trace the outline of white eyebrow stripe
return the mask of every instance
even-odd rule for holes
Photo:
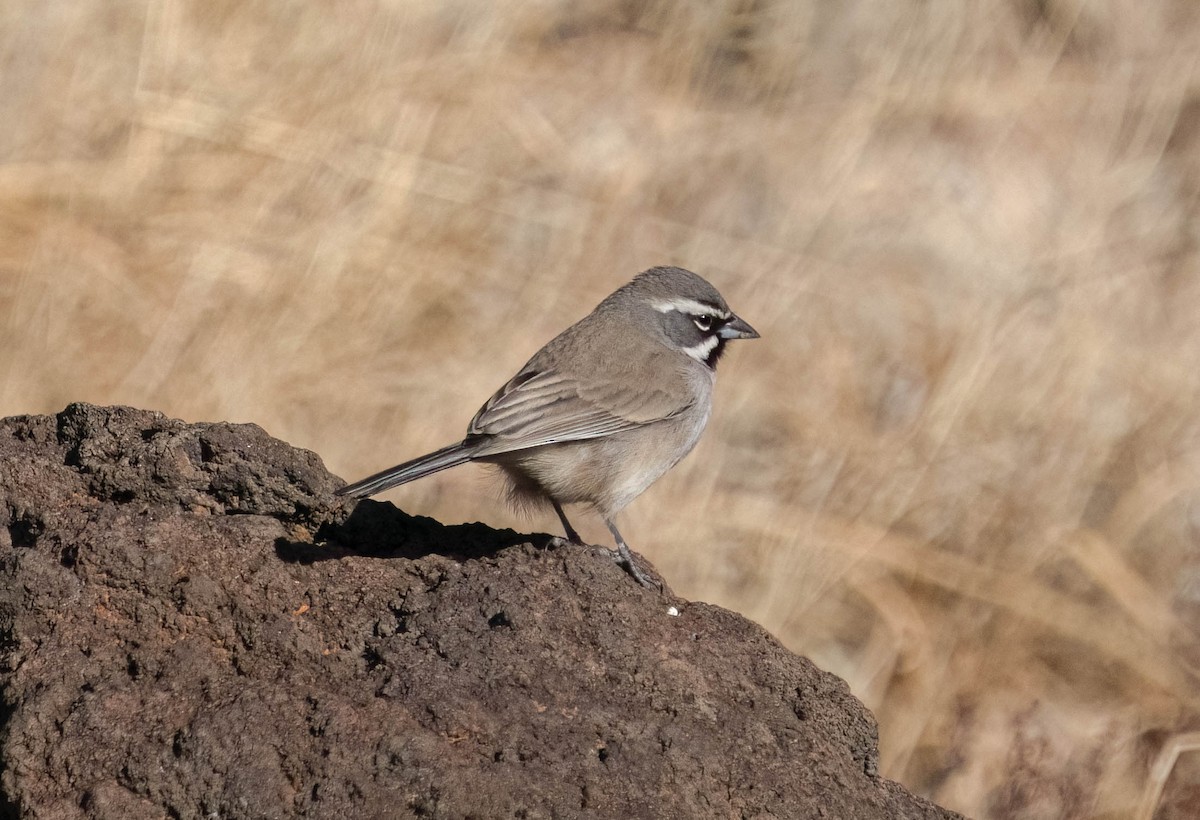
[[[672,299],[651,303],[655,310],[662,313],[676,311],[695,316],[710,314],[718,316],[723,319],[728,319],[731,315],[728,311],[712,305],[708,305],[686,297],[679,297]]]
[[[719,337],[714,335],[706,338],[699,343],[691,347],[682,348],[683,352],[700,362],[706,363],[713,350],[719,342]]]

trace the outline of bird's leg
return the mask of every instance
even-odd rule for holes
[[[584,543],[578,534],[574,529],[568,520],[560,504],[555,500],[551,498],[551,503],[563,526],[569,543],[582,547]]]
[[[612,521],[605,517],[605,523],[616,540],[617,548],[616,560],[642,587],[662,589],[659,585],[649,579],[636,564],[628,546]]]

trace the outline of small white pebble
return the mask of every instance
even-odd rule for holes
[[[670,606],[667,611],[667,615],[674,617],[678,617],[680,614],[679,610],[674,606]]]

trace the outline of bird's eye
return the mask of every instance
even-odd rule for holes
[[[694,315],[693,320],[698,329],[702,332],[709,332],[715,323],[715,317],[709,314]]]

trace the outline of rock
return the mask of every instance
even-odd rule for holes
[[[73,404],[56,417],[28,416],[0,420],[0,817],[92,818],[473,817],[719,817],[940,818],[953,816],[877,776],[877,726],[842,681],[787,651],[761,628],[730,612],[641,588],[601,552],[478,525],[444,526],[373,501],[343,502],[331,494],[339,484],[315,455],[274,440],[254,425],[186,424],[149,411]]]

